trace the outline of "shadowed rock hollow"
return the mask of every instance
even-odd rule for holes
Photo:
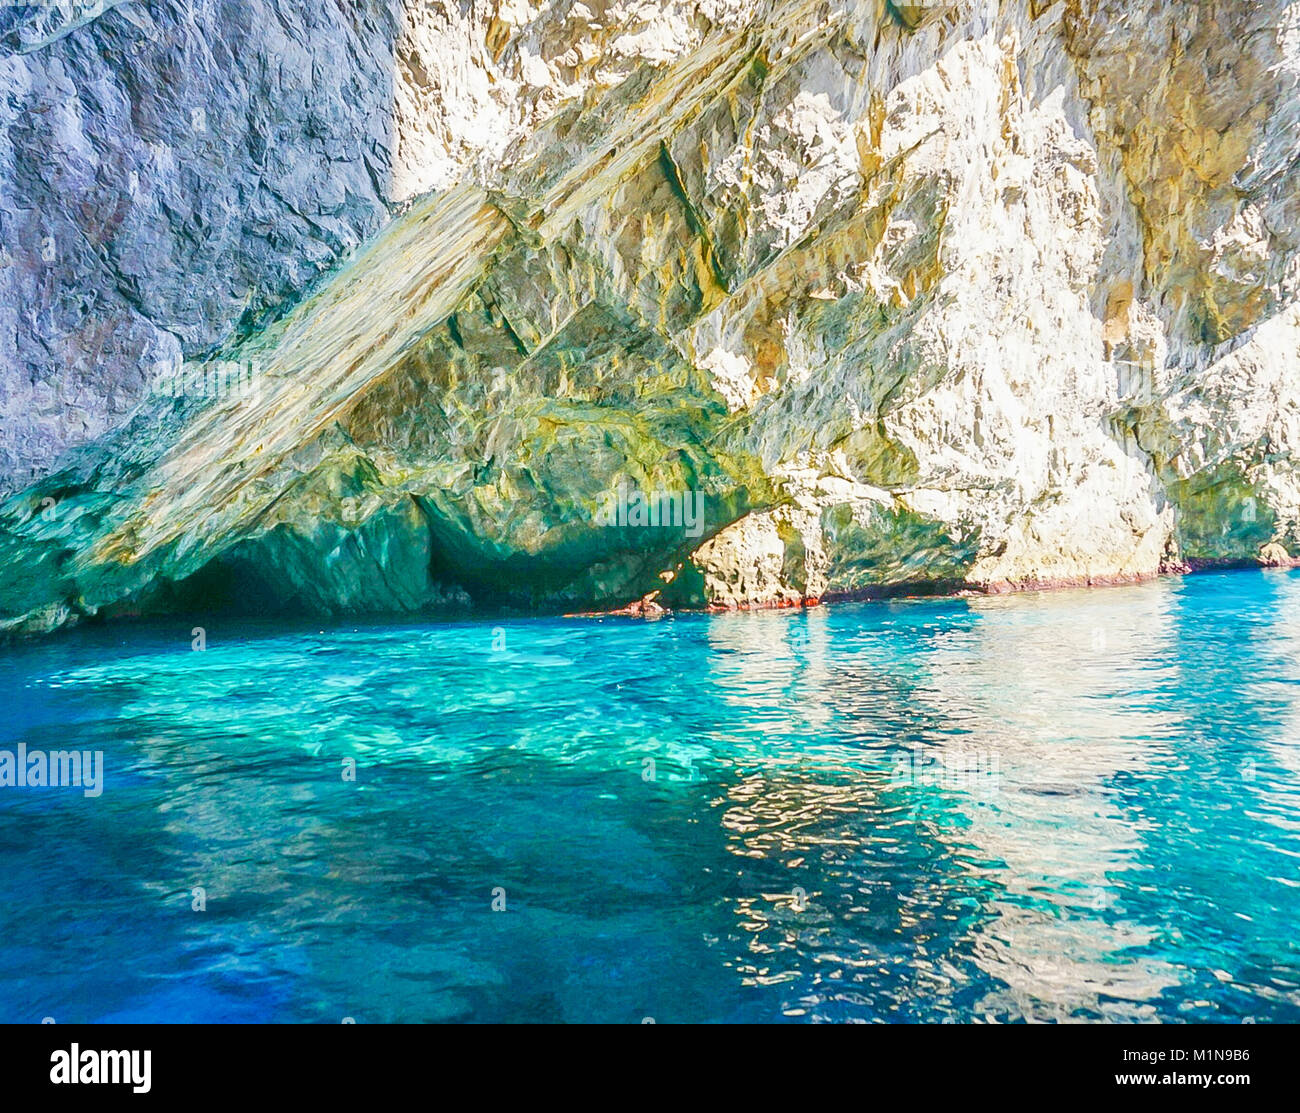
[[[4,383],[8,485],[19,487],[0,510],[0,627],[45,630],[84,616],[224,605],[321,613],[424,612],[482,604],[548,609],[618,606],[654,590],[678,605],[768,605],[900,589],[980,589],[1135,578],[1203,562],[1285,561],[1300,548],[1297,190],[1291,170],[1300,148],[1300,6],[1273,0],[1195,4],[1104,0],[821,3],[441,4],[261,1],[261,20],[214,2],[185,22],[171,5],[128,4],[0,60],[8,101],[0,307],[18,344]],[[248,129],[198,163],[157,152],[148,110],[166,100]],[[251,364],[255,390],[211,399],[149,393],[150,367],[181,356]],[[612,492],[697,493],[701,526],[608,524]],[[53,153],[78,150],[88,176],[66,205]],[[38,113],[31,91],[57,81],[79,110]],[[145,18],[155,29],[144,52],[122,50]],[[203,61],[182,79],[163,62],[170,54]]]

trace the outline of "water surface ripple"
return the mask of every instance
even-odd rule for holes
[[[101,797],[63,788],[0,787],[0,1021],[583,1021],[1300,1020],[1300,743],[1300,574],[1239,572],[1086,592],[846,605],[812,610],[638,620],[551,619],[361,626],[209,625],[207,651],[192,651],[190,623],[106,628],[2,650],[0,748],[102,750],[106,774]]]

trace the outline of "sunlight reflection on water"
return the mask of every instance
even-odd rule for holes
[[[235,1020],[733,1020],[1300,1019],[1300,965],[1293,928],[1300,899],[1300,702],[1300,576],[1235,572],[1086,592],[863,604],[790,612],[601,621],[560,619],[332,627],[210,626],[206,652],[190,651],[189,631],[156,625],[95,630],[5,651],[0,663],[4,747],[102,749],[108,781],[99,799],[60,789],[0,789],[0,1018]],[[194,887],[205,889],[206,911],[192,911]]]

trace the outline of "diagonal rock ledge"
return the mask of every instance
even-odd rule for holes
[[[1205,6],[1101,0],[839,4],[788,2],[620,6],[498,7],[466,56],[442,56],[444,66],[515,64],[546,109],[505,148],[442,175],[447,184],[411,201],[280,319],[232,335],[218,354],[256,369],[253,394],[216,399],[146,398],[137,414],[0,507],[0,629],[32,633],[86,616],[155,612],[229,601],[326,613],[422,612],[476,605],[563,610],[617,607],[657,590],[667,605],[774,606],[917,587],[940,590],[1126,581],[1193,564],[1283,560],[1300,549],[1300,487],[1291,449],[1300,431],[1297,191],[1287,171],[1300,144],[1300,34],[1282,0]],[[639,527],[604,513],[615,491],[699,498],[698,522]],[[421,89],[440,72],[416,66]]]

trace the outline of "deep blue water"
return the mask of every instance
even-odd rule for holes
[[[1300,575],[1241,571],[1086,592],[846,605],[795,613],[318,627],[211,623],[205,652],[191,650],[191,623],[96,629],[0,652],[0,748],[102,750],[106,777],[98,798],[74,788],[0,787],[0,1021],[119,1021],[674,1021],[1082,1019],[1300,1021]]]

